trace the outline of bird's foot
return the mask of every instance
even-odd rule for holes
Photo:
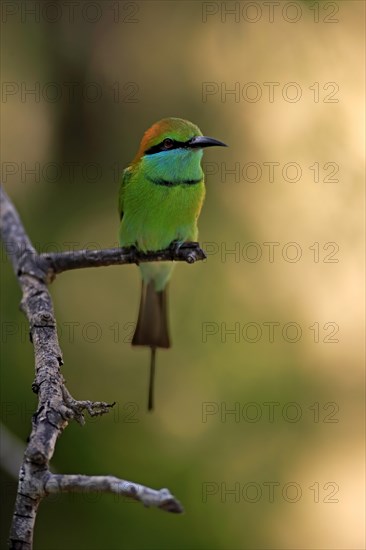
[[[199,242],[190,242],[174,241],[170,244],[170,248],[172,252],[172,259],[176,259],[177,256],[184,260],[188,263],[194,263],[195,261],[202,260],[206,258],[206,254],[200,247]]]

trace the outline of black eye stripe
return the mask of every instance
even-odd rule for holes
[[[181,148],[185,148],[189,147],[189,140],[185,142],[183,142],[169,138],[173,142],[173,145],[167,149],[165,148],[164,143],[165,139],[169,139],[165,138],[162,142],[151,147],[144,152],[145,155],[149,155],[164,151],[170,151],[174,149]]]

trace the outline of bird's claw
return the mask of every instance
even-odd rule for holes
[[[180,251],[181,248],[186,244],[188,244],[181,241],[173,241],[170,245],[169,247],[174,255],[178,255]]]
[[[200,247],[199,242],[191,242],[173,241],[170,246],[172,253],[172,259],[177,256],[181,256],[188,263],[193,263],[198,260],[206,259],[206,256],[204,252]]]

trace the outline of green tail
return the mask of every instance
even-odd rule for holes
[[[132,341],[132,345],[150,346],[151,350],[150,373],[148,406],[148,410],[153,410],[153,401],[155,370],[155,362],[156,348],[160,347],[165,348],[170,348],[170,342],[167,313],[167,287],[161,291],[156,291],[153,282],[148,283],[142,282],[142,287],[138,321]]]

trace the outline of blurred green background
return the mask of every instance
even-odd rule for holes
[[[364,2],[277,2],[272,8],[266,2],[72,2],[73,3],[3,2],[2,63],[2,180],[38,251],[117,246],[117,197],[120,172],[134,156],[144,130],[161,117],[176,116],[192,120],[208,135],[227,142],[230,148],[205,151],[207,198],[199,221],[200,241],[210,254],[206,263],[177,266],[170,288],[172,350],[159,352],[155,413],[146,414],[148,352],[131,348],[129,340],[138,309],[140,282],[135,265],[74,271],[59,275],[51,287],[65,363],[63,373],[74,398],[118,402],[113,413],[87,422],[84,428],[71,423],[58,442],[52,465],[59,473],[110,474],[158,488],[168,487],[185,506],[185,515],[174,516],[108,495],[64,495],[43,500],[36,523],[35,548],[44,550],[79,549],[364,549],[364,429],[363,318],[364,76]],[[24,445],[37,400],[32,393],[33,359],[25,319],[18,309],[20,290],[2,249],[2,394],[2,421]],[[6,545],[16,488],[16,481],[2,471],[2,548]],[[269,337],[269,323],[274,322],[274,338]]]

